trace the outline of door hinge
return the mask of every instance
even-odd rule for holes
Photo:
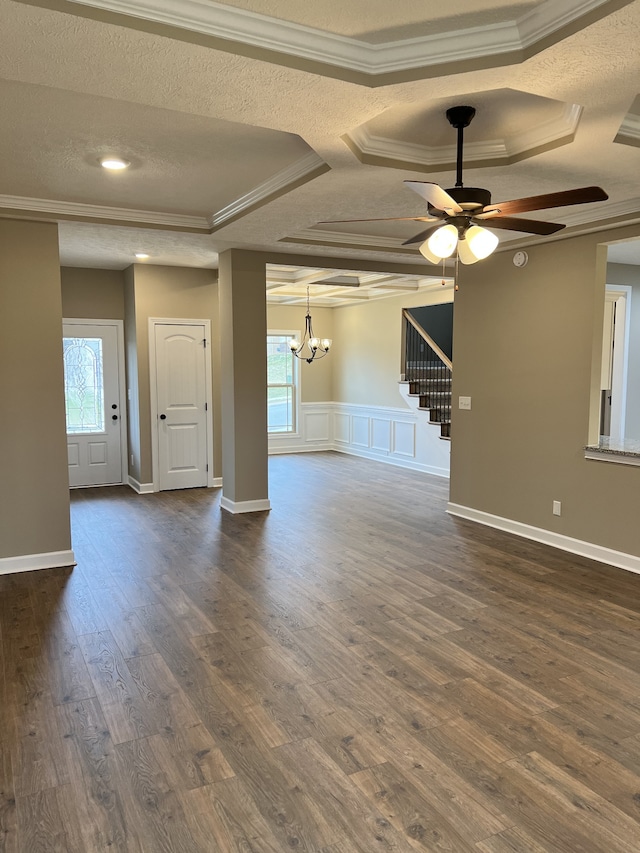
[[[210,471],[209,470],[209,466],[210,465],[206,464],[206,472]]]
[[[207,339],[205,339],[207,338],[203,339],[203,346],[206,350],[207,344]]]
[[[204,405],[204,410],[207,411],[208,411],[208,404],[206,401]]]

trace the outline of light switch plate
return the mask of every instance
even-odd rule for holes
[[[467,396],[459,396],[459,409],[464,410],[471,410],[471,397]]]

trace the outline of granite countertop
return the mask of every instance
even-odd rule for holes
[[[618,440],[612,440],[608,437],[602,435],[598,444],[585,446],[585,450],[593,452],[621,456],[640,457],[640,440],[632,439],[626,439],[622,442]]]

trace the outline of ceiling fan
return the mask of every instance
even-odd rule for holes
[[[435,264],[457,251],[459,260],[465,264],[471,264],[489,256],[498,245],[498,237],[481,225],[486,224],[489,228],[549,235],[563,229],[566,225],[516,217],[512,215],[536,210],[602,201],[608,198],[604,190],[596,186],[586,187],[497,203],[492,203],[490,191],[482,188],[464,187],[462,179],[463,151],[463,132],[475,116],[476,108],[469,106],[457,106],[446,110],[446,117],[457,133],[456,187],[445,190],[435,183],[405,180],[404,184],[417,193],[427,202],[428,216],[383,219],[341,220],[342,222],[409,221],[434,223],[401,245],[421,243],[420,250],[424,257]]]

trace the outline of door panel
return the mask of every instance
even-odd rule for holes
[[[158,487],[162,490],[207,486],[206,357],[205,326],[189,324],[157,324],[155,325],[158,450]]]
[[[69,479],[71,487],[122,483],[121,426],[117,327],[112,325],[86,324],[67,322],[63,328],[63,343]]]

